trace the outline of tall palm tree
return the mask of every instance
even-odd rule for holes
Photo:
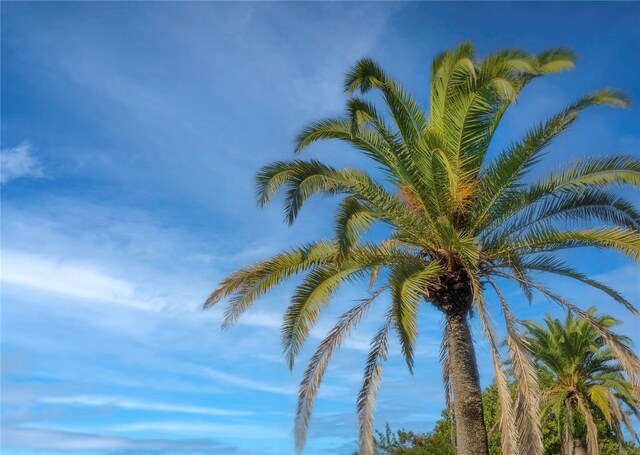
[[[542,395],[543,415],[552,412],[558,417],[563,416],[565,424],[565,431],[562,437],[564,455],[570,455],[581,452],[582,440],[574,434],[574,424],[576,413],[581,415],[586,425],[586,453],[594,455],[598,454],[597,418],[603,418],[617,437],[620,450],[624,452],[624,437],[622,429],[625,425],[631,436],[637,438],[629,417],[630,413],[640,418],[640,397],[634,393],[632,385],[626,380],[623,369],[605,340],[587,321],[575,317],[569,311],[564,322],[546,315],[545,328],[531,321],[523,321],[527,331],[526,337],[536,363],[542,371],[551,377],[551,386]],[[614,317],[603,315],[595,316],[595,307],[586,312],[601,327],[610,330],[619,323]],[[612,334],[619,344],[631,345],[631,339],[620,335]]]
[[[282,344],[291,367],[319,315],[340,285],[359,279],[369,279],[371,295],[346,311],[316,350],[301,380],[295,425],[297,449],[303,449],[314,401],[331,355],[381,294],[388,292],[392,300],[385,317],[372,340],[357,401],[361,454],[372,454],[373,412],[390,330],[396,332],[409,371],[413,369],[420,306],[428,302],[443,313],[444,326],[442,357],[446,398],[453,398],[458,452],[467,455],[488,453],[478,372],[468,318],[472,309],[479,315],[491,347],[503,413],[501,422],[505,453],[513,453],[518,443],[533,455],[542,451],[535,370],[526,353],[518,322],[495,280],[508,278],[520,284],[528,297],[535,289],[563,306],[574,308],[571,303],[531,278],[530,271],[558,274],[600,289],[638,316],[637,310],[619,293],[564,264],[552,253],[572,247],[599,247],[618,251],[635,260],[640,259],[639,214],[631,203],[606,189],[613,185],[640,186],[640,161],[630,156],[602,156],[583,159],[533,181],[527,181],[528,171],[539,161],[546,146],[573,123],[583,109],[596,105],[628,106],[626,96],[609,88],[592,92],[537,126],[492,159],[487,158],[488,147],[505,111],[529,81],[573,67],[574,53],[564,49],[552,49],[535,56],[513,49],[496,52],[483,59],[476,59],[473,44],[466,42],[437,56],[432,64],[429,112],[370,59],[362,59],[346,74],[345,89],[350,94],[344,115],[311,123],[298,136],[295,151],[299,153],[318,140],[341,139],[373,160],[383,174],[379,180],[359,168],[338,169],[315,160],[280,161],[266,166],[257,174],[257,203],[264,207],[283,187],[287,222],[292,224],[305,201],[317,193],[342,197],[335,219],[335,238],[299,246],[237,271],[226,277],[203,305],[207,308],[229,296],[223,327],[233,323],[255,300],[291,275],[307,273],[296,289],[284,317]],[[493,287],[506,322],[510,358],[518,383],[514,414],[495,334],[486,307],[485,286]],[[580,312],[611,343],[612,349],[638,385],[640,366],[634,356],[594,319]],[[377,222],[387,227],[387,239],[376,243],[362,240],[367,230]],[[387,113],[355,93],[378,92]]]

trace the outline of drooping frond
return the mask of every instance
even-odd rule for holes
[[[387,355],[388,332],[391,325],[391,315],[389,315],[387,323],[378,331],[372,340],[364,372],[363,384],[358,395],[357,403],[360,455],[374,455],[373,438],[373,429],[374,421],[375,401],[382,375],[382,362],[386,360]]]
[[[370,297],[362,301],[343,314],[324,340],[319,345],[311,359],[300,384],[296,414],[295,427],[296,447],[298,452],[302,452],[306,439],[307,431],[311,417],[313,404],[318,393],[320,385],[332,354],[349,335],[352,328],[358,324],[370,305],[388,288],[384,287],[372,293]]]
[[[291,299],[291,304],[285,313],[282,331],[282,343],[290,368],[293,368],[294,361],[322,309],[343,282],[365,277],[372,268],[383,265],[391,265],[399,261],[407,260],[401,253],[397,253],[391,248],[379,248],[368,245],[364,245],[356,251],[348,261],[342,261],[339,265],[333,264],[321,265],[310,271],[303,281],[296,289]]]
[[[413,350],[417,335],[417,312],[420,301],[424,299],[425,290],[437,276],[442,267],[437,261],[426,264],[417,260],[407,261],[397,265],[392,269],[389,282],[391,290],[393,318],[403,354],[410,372],[413,373]]]
[[[407,208],[397,196],[391,194],[381,185],[373,179],[364,171],[349,168],[338,170],[314,160],[308,161],[295,160],[287,162],[279,162],[264,168],[258,175],[258,191],[260,200],[263,195],[273,195],[279,187],[285,186],[285,213],[287,221],[291,224],[295,219],[303,203],[316,193],[333,194],[340,192],[351,195],[370,206],[371,210],[375,211],[381,220],[401,228],[406,235],[410,235],[413,241],[419,244],[429,244],[428,226],[414,213]]]
[[[376,219],[376,214],[357,199],[351,196],[344,199],[339,208],[336,216],[335,225],[335,231],[336,239],[339,245],[340,254],[341,258],[346,258],[352,247],[356,245],[362,235]]]
[[[538,379],[535,367],[529,356],[529,348],[527,340],[518,329],[519,322],[511,312],[508,304],[502,292],[493,279],[486,277],[488,282],[497,294],[506,324],[507,332],[507,343],[510,361],[514,374],[517,389],[516,400],[516,422],[519,434],[520,446],[529,454],[542,454],[544,451],[540,421],[539,401],[540,395],[538,384]]]
[[[232,324],[255,300],[278,284],[294,275],[322,264],[327,264],[333,261],[338,251],[336,245],[328,240],[304,245],[282,253],[264,261],[258,262],[246,268],[238,270],[222,281],[219,286],[209,297],[203,305],[206,310],[225,297],[232,296],[226,309],[223,327]]]
[[[493,363],[495,383],[497,388],[500,411],[501,446],[503,455],[510,455],[518,453],[518,432],[516,428],[514,411],[512,403],[512,399],[508,381],[504,369],[504,364],[499,352],[497,337],[490,320],[490,316],[485,307],[481,298],[476,303],[477,305],[483,331],[489,342]]]
[[[598,455],[599,451],[598,446],[597,427],[593,418],[593,416],[587,405],[585,404],[580,395],[576,395],[577,404],[579,409],[585,420],[587,431],[587,443],[588,455]]]
[[[522,265],[525,269],[555,274],[574,279],[603,292],[609,296],[615,301],[623,305],[633,314],[640,317],[640,312],[625,298],[621,294],[610,287],[596,280],[590,278],[586,275],[577,271],[556,256],[543,254],[538,256],[531,260],[525,261]]]

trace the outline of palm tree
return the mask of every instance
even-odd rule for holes
[[[576,318],[569,311],[564,323],[547,315],[545,320],[546,328],[531,321],[523,321],[527,331],[527,340],[536,363],[543,373],[551,377],[551,385],[543,394],[543,415],[553,414],[564,417],[565,431],[562,437],[564,455],[570,455],[574,453],[587,453],[593,455],[598,454],[598,442],[596,422],[594,418],[594,410],[603,418],[617,437],[621,453],[624,451],[624,436],[621,427],[626,426],[631,436],[636,437],[633,427],[629,418],[629,413],[633,413],[636,417],[640,417],[640,399],[624,376],[624,371],[604,338],[587,321]],[[595,307],[586,312],[601,327],[609,330],[619,323],[614,317],[603,315],[595,316]],[[580,414],[586,425],[586,451],[583,451],[584,441],[576,437],[574,429],[575,413]],[[631,345],[630,339],[613,333],[611,336],[620,344]]]
[[[297,450],[303,448],[315,398],[331,355],[381,294],[389,292],[391,304],[372,341],[357,402],[361,454],[372,454],[373,412],[390,330],[396,332],[409,372],[413,369],[420,306],[428,302],[442,312],[444,324],[442,359],[446,396],[455,414],[458,452],[465,455],[488,454],[477,365],[468,319],[472,309],[479,315],[491,346],[503,414],[501,419],[504,453],[512,453],[518,443],[531,455],[542,451],[535,369],[526,353],[518,322],[495,280],[508,279],[519,283],[529,298],[535,289],[565,307],[574,309],[572,303],[532,279],[530,271],[558,274],[598,288],[639,316],[637,310],[619,293],[564,264],[553,252],[573,247],[599,247],[618,251],[635,260],[640,259],[639,214],[631,203],[606,189],[613,185],[640,186],[640,161],[630,156],[602,156],[583,159],[532,182],[525,179],[529,170],[539,161],[546,146],[575,121],[580,111],[594,105],[628,106],[625,95],[610,89],[596,90],[540,124],[493,159],[486,158],[489,145],[505,111],[527,84],[539,77],[573,67],[574,53],[555,48],[534,56],[519,50],[504,50],[476,60],[473,44],[465,42],[435,57],[432,68],[429,112],[369,58],[361,60],[346,74],[345,89],[350,94],[344,115],[311,123],[297,136],[297,154],[316,141],[338,138],[375,161],[382,177],[376,178],[360,168],[338,169],[316,160],[281,161],[265,166],[257,175],[257,204],[266,206],[281,188],[285,190],[285,219],[292,225],[305,201],[317,193],[342,197],[335,219],[335,237],[296,247],[237,271],[226,277],[203,305],[207,308],[229,296],[223,327],[230,325],[265,292],[293,275],[306,273],[284,316],[282,343],[290,368],[323,308],[342,284],[368,278],[370,295],[346,311],[313,355],[301,381],[295,423]],[[518,383],[514,414],[496,338],[486,307],[485,286],[494,289],[506,322],[510,360]],[[587,314],[575,309],[606,338],[637,385],[640,365],[624,346]],[[380,242],[364,241],[365,232],[377,222],[387,228],[388,235]],[[356,93],[379,92],[387,114]]]

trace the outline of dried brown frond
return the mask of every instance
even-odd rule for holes
[[[391,317],[389,317],[387,322],[377,333],[373,338],[365,369],[363,383],[357,401],[359,432],[360,455],[374,455],[374,450],[373,431],[374,415],[376,396],[382,375],[382,361],[386,360],[387,354],[388,331],[392,323]]]
[[[311,359],[300,384],[296,414],[295,427],[296,448],[299,454],[304,446],[312,412],[312,407],[319,390],[320,385],[332,354],[349,335],[352,328],[360,322],[361,318],[378,296],[382,294],[388,287],[383,287],[375,292],[367,299],[363,300],[342,315],[337,323],[318,347]]]
[[[586,405],[578,393],[575,397],[579,408],[585,420],[586,425],[587,429],[587,443],[588,455],[598,455],[598,446],[597,427],[594,420],[591,412]]]
[[[539,291],[551,301],[571,311],[585,320],[589,325],[595,329],[612,351],[614,355],[620,362],[623,369],[627,374],[633,390],[633,395],[637,400],[640,393],[640,361],[630,348],[616,339],[615,335],[610,331],[602,326],[590,315],[573,304],[565,298],[551,291],[542,284],[529,281],[522,281],[528,286]],[[500,276],[518,281],[520,281],[516,276],[505,273],[496,273]]]
[[[401,200],[408,209],[412,212],[418,214],[424,213],[424,208],[423,203],[421,200],[408,185],[402,184],[399,188],[399,196]]]
[[[503,455],[509,455],[518,453],[517,442],[518,444],[518,435],[516,429],[514,412],[511,395],[509,390],[508,383],[504,369],[504,364],[497,348],[497,337],[491,323],[489,315],[484,306],[482,299],[478,299],[477,304],[483,330],[489,342],[493,362],[496,387],[498,392],[498,396],[500,411],[501,446]]]
[[[522,449],[528,454],[542,454],[544,450],[542,439],[542,433],[540,421],[540,394],[536,369],[529,355],[529,349],[525,337],[518,330],[519,322],[511,312],[507,302],[502,292],[495,282],[489,277],[485,277],[497,294],[501,305],[507,328],[507,344],[517,387],[516,402],[516,421]]]
[[[454,453],[457,445],[455,427],[455,419],[453,403],[453,393],[451,385],[450,376],[451,371],[450,368],[449,345],[448,335],[445,324],[443,331],[440,352],[440,360],[442,367],[442,377],[445,390],[445,397],[448,416],[450,424],[450,431],[451,443],[454,448]]]
[[[469,178],[461,181],[458,184],[454,202],[456,207],[456,213],[465,213],[470,206],[477,189],[479,181],[478,179]]]

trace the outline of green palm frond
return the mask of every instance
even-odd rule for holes
[[[481,230],[486,226],[486,220],[495,209],[500,213],[503,209],[499,201],[503,195],[517,183],[526,173],[529,169],[539,161],[541,152],[548,146],[553,139],[568,128],[577,118],[578,113],[585,108],[598,105],[627,106],[629,101],[624,94],[608,89],[604,89],[585,96],[546,122],[529,131],[521,142],[515,144],[498,156],[494,162],[488,165],[483,174],[478,193],[480,197],[474,209],[477,214],[473,223],[474,228]]]
[[[375,246],[364,245],[355,252],[350,260],[332,264],[320,265],[309,272],[303,281],[295,290],[290,305],[285,313],[282,331],[282,343],[290,368],[292,368],[296,357],[320,314],[321,310],[344,282],[351,282],[364,277],[371,272],[372,268],[384,265],[392,265],[412,258],[396,252],[391,248],[379,248]]]
[[[540,74],[549,74],[573,69],[575,60],[577,59],[577,55],[571,50],[563,48],[554,48],[537,55],[537,72]]]
[[[600,188],[615,185],[628,185],[633,187],[640,188],[640,160],[630,156],[621,155],[609,157],[593,157],[582,159],[560,171],[550,173],[545,177],[534,182],[524,189],[515,189],[505,193],[500,202],[500,207],[493,211],[493,221],[487,225],[481,235],[485,239],[489,237],[500,227],[536,204],[544,203],[545,199],[566,199],[568,194],[578,194],[588,191],[594,191]]]
[[[396,126],[406,144],[413,145],[419,138],[426,124],[426,116],[414,97],[410,95],[396,82],[388,77],[382,69],[372,59],[361,59],[347,74],[344,85],[347,92],[352,93],[357,90],[364,94],[373,89],[380,90]]]
[[[520,237],[509,242],[505,239],[500,243],[504,243],[497,250],[490,253],[490,257],[498,259],[513,254],[527,255],[580,247],[589,247],[604,248],[616,250],[636,261],[640,260],[640,233],[636,230],[615,227],[611,228],[592,228],[569,231],[561,231],[552,227],[546,227],[532,229]]]
[[[351,196],[344,199],[339,208],[336,216],[335,225],[335,233],[336,239],[339,245],[341,257],[346,257],[351,249],[357,244],[363,233],[367,231],[372,223],[376,221],[376,213],[368,208],[355,197]]]
[[[204,308],[209,308],[225,297],[232,296],[227,307],[226,314],[223,327],[235,322],[242,312],[252,305],[255,300],[283,281],[295,275],[323,264],[331,263],[338,252],[337,244],[330,241],[323,241],[304,245],[282,253],[271,258],[235,272],[221,282],[219,286],[204,303]]]
[[[395,158],[389,149],[389,145],[379,133],[372,129],[362,128],[354,129],[353,121],[348,118],[330,118],[310,124],[298,136],[296,142],[295,152],[299,153],[303,151],[310,145],[315,142],[325,140],[339,140],[348,143],[387,169],[393,169]]]
[[[424,290],[434,281],[442,267],[437,261],[426,265],[417,259],[399,264],[392,269],[389,282],[391,290],[393,314],[393,318],[403,354],[410,372],[413,372],[413,349],[417,336],[417,312],[419,303],[424,299]]]
[[[640,317],[640,312],[624,297],[621,294],[610,287],[596,280],[590,278],[586,275],[576,270],[557,257],[552,255],[541,255],[531,260],[523,263],[525,269],[555,274],[574,279],[599,290],[610,296],[613,300],[625,306],[633,314]]]

